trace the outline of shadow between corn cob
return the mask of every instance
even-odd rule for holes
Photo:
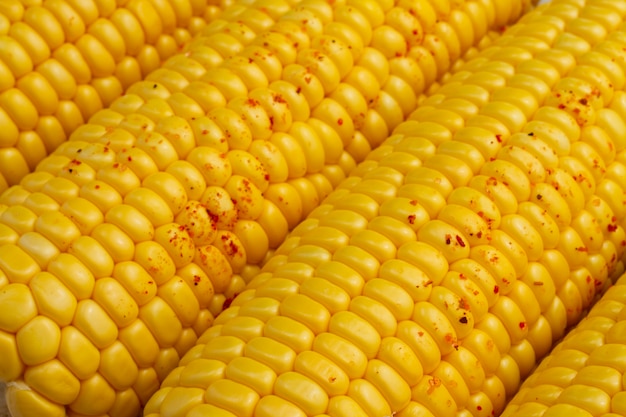
[[[133,415],[213,320],[213,314],[221,310],[221,300],[212,296],[229,288],[232,272],[258,261],[336,185],[356,163],[414,108],[418,96],[470,45],[466,41],[519,15],[522,3],[471,1],[458,10],[447,3],[407,2],[392,10],[392,2],[335,3],[332,8],[326,2],[305,2],[277,22],[269,32],[253,39],[233,35],[204,45],[201,34],[190,42],[186,53],[172,57],[166,64],[129,88],[127,94],[96,114],[22,181],[2,194],[0,269],[2,273],[0,293],[3,302],[0,349],[7,359],[2,378],[12,382],[6,398],[15,415]],[[352,106],[364,100],[366,114],[361,126],[357,125]],[[219,22],[206,27],[205,38],[224,29]],[[222,61],[218,48],[237,54]],[[382,52],[391,48],[399,48],[389,61]],[[411,6],[421,6],[418,19],[409,12]]]
[[[625,221],[624,161],[626,121],[624,7],[623,3],[555,1],[528,14],[505,35],[458,69],[376,149],[292,232],[245,289],[198,340],[144,408],[145,417],[172,416],[486,416],[499,414],[535,365],[592,304],[596,297],[624,271]],[[604,411],[623,412],[620,395],[610,404],[590,391],[592,416]],[[545,416],[566,416],[575,409],[560,405]],[[574,389],[564,396],[582,404],[584,391]],[[592,337],[586,342],[592,345],[601,339]]]
[[[70,135],[76,127],[86,122],[95,112],[107,106],[134,82],[142,79],[180,49],[205,23],[214,13],[215,6],[208,6],[204,1],[164,1],[134,0],[119,2],[108,0],[92,0],[80,1],[54,0],[23,2],[16,0],[4,0],[0,5],[0,127],[2,134],[0,141],[0,192],[15,184]]]
[[[503,417],[559,416],[586,417],[598,416],[613,417],[626,415],[626,391],[623,382],[626,366],[623,355],[626,351],[626,275],[623,275],[602,297],[594,306],[586,317],[557,345],[523,384],[503,413]]]

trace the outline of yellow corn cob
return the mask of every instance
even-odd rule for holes
[[[323,44],[340,45],[341,41],[323,35],[310,38],[303,34],[293,36],[300,45],[295,56],[288,43],[277,44],[284,32],[294,30],[294,23],[301,19],[312,34],[319,30],[320,20],[329,20],[329,5],[315,7],[318,18],[305,9],[297,10],[279,23],[273,31],[263,35],[245,48],[239,40],[220,32],[227,24],[221,19],[206,27],[190,45],[184,56],[178,56],[165,63],[163,68],[148,75],[145,82],[133,85],[126,96],[114,102],[111,108],[94,115],[89,124],[78,129],[72,137],[73,141],[98,141],[123,152],[117,159],[117,170],[130,166],[141,180],[153,170],[161,170],[174,159],[175,152],[170,152],[168,157],[151,153],[151,158],[161,158],[155,165],[139,159],[148,144],[142,143],[130,151],[122,148],[133,145],[134,136],[126,132],[141,133],[143,127],[160,120],[157,131],[176,138],[177,131],[170,133],[170,129],[184,128],[188,124],[179,118],[189,119],[199,148],[189,152],[194,143],[176,144],[179,156],[189,154],[187,160],[203,173],[180,171],[180,164],[175,164],[177,175],[204,176],[211,188],[203,197],[203,203],[213,199],[213,214],[225,210],[229,213],[218,220],[218,228],[232,230],[216,238],[212,233],[202,237],[224,243],[222,252],[229,252],[228,248],[246,248],[229,254],[231,267],[238,273],[244,263],[254,264],[263,258],[269,247],[274,248],[281,242],[287,229],[298,223],[345,175],[371,146],[382,139],[415,104],[410,94],[397,88],[407,84],[400,78],[407,65],[415,75],[421,74],[419,67],[409,58],[389,70],[377,68],[380,50],[373,47],[364,48],[357,64],[343,75],[344,82],[339,84],[338,71],[331,60],[309,62],[311,57],[327,49]],[[347,37],[356,50],[361,41],[341,21],[360,21],[359,29],[373,42],[375,35],[369,36],[367,19],[355,9],[340,5],[337,11],[338,21],[326,26],[328,34],[343,29],[337,36]],[[82,160],[76,152],[80,145],[70,143],[55,154],[66,156],[45,161],[37,169],[57,175],[60,166],[73,159]],[[233,180],[224,188],[231,173],[251,180],[249,193],[256,199],[262,193],[266,201],[261,204],[244,196],[240,199],[227,193],[239,192]],[[223,58],[206,45],[208,41],[216,49],[218,44],[228,53],[240,51],[239,55],[227,59],[218,70],[205,72],[194,60],[212,65]],[[211,312],[220,312],[223,302],[242,287],[243,281],[237,278],[225,294],[214,297]],[[450,66],[448,58],[439,63],[423,59],[426,63],[424,72],[433,78]],[[350,64],[350,53],[340,49],[327,52],[345,66]],[[246,212],[239,216],[244,221],[235,223],[232,215],[230,197],[242,202],[237,208]],[[223,171],[203,172],[202,161],[208,158],[223,167]],[[260,45],[277,50],[276,56],[285,60],[284,64]],[[192,200],[200,197],[202,187],[189,194]],[[444,56],[449,55],[445,47],[432,51]],[[266,78],[270,85],[252,89]],[[270,102],[277,92],[281,103]],[[415,45],[414,50],[428,51],[425,47]],[[237,13],[233,12],[225,11],[221,17]],[[381,25],[390,32],[393,26]],[[220,154],[228,151],[226,161]],[[273,79],[282,71],[282,79]],[[177,221],[190,222],[188,217]],[[395,100],[399,93],[403,100]],[[195,211],[193,204],[187,211]],[[293,111],[284,111],[290,105]],[[168,149],[158,151],[165,155]],[[215,192],[224,198],[215,198]]]
[[[134,82],[142,79],[162,62],[177,52],[205,23],[205,18],[211,17],[215,6],[208,7],[205,2],[180,0],[174,1],[130,0],[122,3],[109,0],[55,0],[37,1],[3,0],[0,8],[0,59],[0,129],[3,133],[0,142],[0,192],[15,184],[70,135],[74,129],[85,122],[97,111],[107,106]]]
[[[129,89],[108,108],[95,113],[29,175],[0,196],[0,303],[1,354],[8,358],[0,378],[12,381],[7,401],[16,417],[37,416],[133,415],[222,309],[226,296],[244,287],[244,267],[263,261],[268,248],[278,246],[290,228],[315,207],[360,159],[415,108],[416,96],[450,68],[452,61],[491,28],[518,16],[524,4],[481,1],[462,7],[446,3],[418,1],[394,4],[386,1],[323,2],[306,0],[282,16],[285,3],[260,1],[257,8],[233,4],[189,42],[185,52],[174,56]],[[415,6],[421,7],[420,21],[410,13]],[[409,84],[406,77],[423,81]],[[11,305],[20,305],[17,315]]]
[[[570,325],[575,324],[601,290],[624,271],[626,212],[624,174],[626,114],[624,4],[588,1],[584,7],[573,2],[556,1],[527,14],[525,20],[461,67],[375,150],[292,232],[262,270],[185,355],[144,409],[144,417],[173,416],[488,416],[500,413],[521,382]],[[577,36],[584,29],[590,37]]]
[[[523,384],[502,415],[504,417],[559,416],[592,417],[599,416],[614,417],[626,415],[626,389],[623,382],[626,374],[626,365],[624,359],[626,352],[626,275],[623,275],[602,297],[589,313],[551,352]]]

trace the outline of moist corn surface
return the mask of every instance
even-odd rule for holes
[[[294,5],[281,1],[261,1],[229,6],[187,42],[183,52],[174,55],[102,110],[98,110],[30,174],[0,195],[0,353],[6,360],[0,378],[11,383],[6,397],[13,416],[134,416],[184,355],[253,275],[285,237],[375,147],[414,109],[424,92],[492,28],[498,28],[519,16],[526,2],[477,1],[455,4],[436,2],[328,2],[307,0]]]
[[[134,82],[141,80],[164,61],[179,51],[215,12],[216,7],[201,1],[178,0],[168,1],[135,0],[120,2],[105,0],[74,1],[62,0],[30,1],[4,0],[0,6],[0,127],[2,134],[0,141],[0,192],[17,183],[28,173],[33,171],[38,163],[66,140],[77,127],[85,123],[97,111],[108,106]]]
[[[530,12],[489,46],[444,78],[408,117],[293,231],[241,293],[187,353],[144,408],[145,417],[172,416],[487,416],[500,414],[538,362],[624,270],[625,231],[625,122],[624,3],[601,1],[555,1]],[[582,349],[553,362],[583,363],[586,350],[600,343],[602,336],[585,333],[564,341]],[[589,408],[621,414],[621,393],[609,407],[605,397],[592,388],[588,393]],[[519,415],[567,416],[575,407],[558,406],[543,414],[522,410]],[[582,402],[586,391],[575,387],[562,398]],[[610,354],[605,349],[599,356],[622,359],[624,354]],[[607,375],[620,386],[622,376]]]

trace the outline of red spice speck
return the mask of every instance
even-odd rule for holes
[[[522,329],[526,328],[526,322],[520,322],[519,325],[520,329]]]
[[[238,294],[236,293],[231,297],[226,299],[223,304],[222,310],[225,310],[230,307],[231,304]]]
[[[493,289],[494,294],[498,294],[499,292],[499,286],[495,285],[497,286],[494,286],[494,291]]]
[[[337,121],[337,123],[339,126],[343,125],[343,119],[341,118],[340,117]]]
[[[458,244],[462,247],[465,247],[466,246],[465,243],[461,237],[462,236],[456,235],[456,240]]]

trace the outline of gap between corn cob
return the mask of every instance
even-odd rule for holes
[[[626,415],[626,389],[623,382],[626,374],[626,283],[625,274],[602,297],[585,318],[557,345],[523,384],[503,413],[501,417],[529,417],[533,416],[554,417],[558,416],[587,417],[601,416],[608,417],[616,417]]]

